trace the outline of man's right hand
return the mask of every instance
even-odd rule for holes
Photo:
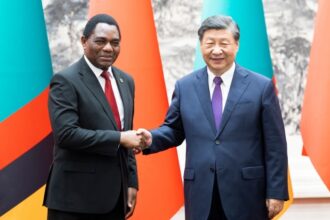
[[[123,131],[121,132],[120,141],[120,145],[126,148],[140,148],[145,145],[143,136],[139,135],[136,131],[132,130],[128,130],[130,131]]]

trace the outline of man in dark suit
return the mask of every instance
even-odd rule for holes
[[[132,130],[134,99],[134,82],[130,76],[112,65],[119,54],[121,37],[119,27],[114,18],[105,14],[100,14],[91,18],[86,25],[81,40],[84,51],[84,56],[68,68],[54,75],[50,85],[49,106],[49,112],[55,141],[54,152],[54,158],[47,184],[44,200],[44,205],[48,207],[48,220],[94,219],[103,220],[122,220],[132,215],[135,206],[138,184],[135,156],[130,148],[137,147],[142,144],[142,137]]]
[[[285,133],[279,105],[275,92],[272,80],[242,67],[235,63],[235,59],[239,46],[239,28],[230,16],[211,16],[204,21],[198,31],[203,58],[207,66],[192,73],[177,81],[171,103],[165,121],[162,126],[150,132],[142,128],[137,131],[146,137],[147,148],[143,150],[144,154],[156,153],[181,144],[186,138],[186,161],[184,175],[185,215],[187,220],[263,220],[272,218],[282,210],[284,201],[288,199],[287,178],[287,154]]]

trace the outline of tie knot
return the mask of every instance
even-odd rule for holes
[[[218,77],[218,76],[213,79],[215,80],[213,80],[216,85],[220,85],[222,82],[222,81],[221,77]]]
[[[103,71],[101,75],[101,76],[107,80],[111,79],[109,77],[109,72],[107,71]]]

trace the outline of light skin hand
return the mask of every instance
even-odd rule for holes
[[[284,204],[284,201],[283,200],[271,199],[267,199],[266,201],[266,205],[268,209],[268,217],[269,219],[273,219],[276,215],[280,213],[283,208]]]
[[[132,216],[133,213],[135,208],[137,196],[137,189],[130,187],[128,189],[128,196],[127,205],[129,209],[129,210],[125,217],[127,219]]]
[[[143,140],[145,141],[143,141],[145,145],[144,148],[150,146],[152,143],[152,137],[151,133],[147,130],[143,128],[139,128],[137,131],[138,136],[139,135],[142,135],[143,136]]]
[[[120,141],[120,145],[127,148],[137,148],[141,146],[142,145],[144,145],[143,141],[143,137],[142,136],[137,134],[137,132],[133,130],[128,130],[130,131],[125,131],[121,132]]]

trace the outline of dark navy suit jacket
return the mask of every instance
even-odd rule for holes
[[[223,114],[219,131],[216,131],[212,110],[206,67],[198,70],[177,81],[171,104],[164,123],[161,127],[152,131],[153,142],[149,149],[144,150],[144,154],[155,153],[180,144],[186,139],[186,161],[184,175],[184,187],[186,220],[206,220],[209,214],[211,203],[214,179],[216,177],[224,211],[229,220],[262,220],[267,219],[266,198],[288,200],[287,177],[287,151],[284,127],[278,100],[271,80],[261,75],[248,70],[237,64]]]

